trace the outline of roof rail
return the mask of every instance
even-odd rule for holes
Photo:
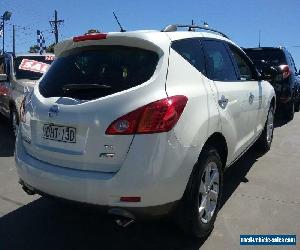
[[[178,28],[188,28],[188,31],[194,31],[195,29],[199,29],[213,32],[219,34],[224,37],[228,39],[229,39],[229,37],[223,33],[217,30],[209,28],[204,26],[192,25],[172,24],[167,26],[160,31],[165,32],[172,32],[177,31]]]

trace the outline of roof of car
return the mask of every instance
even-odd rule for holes
[[[14,57],[25,57],[40,56],[49,56],[49,55],[53,56],[55,54],[51,53],[43,53],[42,55],[39,53],[19,53],[13,54],[12,52],[5,52],[4,54],[13,56],[14,55]]]
[[[141,42],[142,43],[146,41],[150,43],[154,44],[162,48],[169,48],[171,42],[177,40],[188,38],[200,37],[201,38],[205,37],[208,38],[223,40],[234,44],[231,40],[221,35],[215,33],[199,31],[181,31],[167,32],[163,32],[156,30],[136,30],[138,31],[118,32],[112,32],[106,33],[107,35],[106,39],[100,40],[89,40],[81,42],[74,42],[72,38],[67,39],[59,43],[55,47],[55,52],[56,56],[58,56],[65,51],[78,47],[90,46],[95,45],[102,45],[111,44],[112,40],[116,43],[120,38],[125,44],[132,39],[136,39],[137,43]]]
[[[14,55],[16,56],[14,57],[18,57],[20,56],[24,57],[37,56],[42,56],[55,55],[52,53],[42,53],[44,54],[36,53],[18,53]]]

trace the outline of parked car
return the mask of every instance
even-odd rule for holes
[[[265,67],[273,66],[277,70],[283,73],[283,78],[274,78],[271,82],[274,87],[277,97],[278,110],[282,109],[287,119],[292,120],[294,116],[294,111],[299,111],[300,107],[300,74],[297,70],[292,56],[285,47],[280,47],[277,48],[273,47],[262,47],[260,48],[249,48],[245,49],[246,54],[250,57],[259,70],[261,70]]]
[[[212,30],[206,32],[176,31],[178,26],[168,26],[163,32],[151,31],[119,32],[82,35],[62,42],[56,46],[56,59],[46,74],[35,87],[30,99],[24,102],[20,129],[17,140],[15,158],[21,185],[28,194],[40,194],[104,207],[108,213],[122,218],[120,223],[126,225],[128,220],[145,217],[173,215],[177,223],[188,233],[198,237],[206,235],[211,231],[219,209],[223,185],[223,172],[241,156],[256,140],[265,151],[270,148],[273,136],[273,116],[276,106],[276,99],[273,87],[262,78],[251,61],[241,49],[223,34]],[[197,26],[186,26],[193,30],[202,28]]]
[[[18,113],[23,96],[26,91],[30,91],[34,86],[36,82],[43,74],[48,68],[51,63],[54,59],[54,54],[45,54],[41,55],[37,53],[19,54],[7,53],[0,55],[0,113],[11,120],[12,127],[15,134],[17,130],[19,122],[19,115]]]

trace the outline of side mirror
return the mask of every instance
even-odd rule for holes
[[[8,80],[8,76],[5,74],[0,74],[0,82],[3,82]]]
[[[298,75],[300,75],[300,70],[299,68]]]

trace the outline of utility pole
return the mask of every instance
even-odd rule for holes
[[[3,36],[2,45],[2,53],[4,53],[5,47],[5,21],[9,21],[11,17],[12,13],[8,11],[5,11],[3,15],[0,18],[2,26],[2,38]]]
[[[13,25],[13,55],[15,55],[15,50],[16,52],[15,47],[15,25]]]
[[[59,43],[58,42],[58,28],[59,24],[63,23],[65,21],[63,20],[58,20],[57,12],[55,9],[54,16],[54,20],[49,21],[50,24],[53,28],[53,32],[55,36],[55,44]]]
[[[5,24],[3,16],[2,19],[3,20],[2,23],[2,40],[3,38],[2,43],[2,53],[4,53],[5,45]]]
[[[259,49],[261,46],[261,30],[259,30]]]

